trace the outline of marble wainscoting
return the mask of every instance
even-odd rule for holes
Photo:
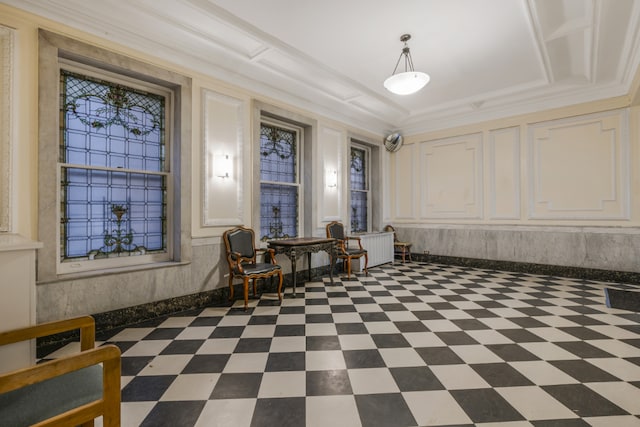
[[[633,228],[611,227],[560,227],[441,225],[398,226],[396,228],[399,240],[413,242],[412,251],[415,260],[472,266],[476,267],[589,279],[640,284],[640,230]]]

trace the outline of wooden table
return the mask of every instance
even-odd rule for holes
[[[277,240],[272,240],[268,242],[268,246],[273,249],[278,253],[285,254],[291,261],[293,280],[293,292],[292,296],[296,298],[296,262],[297,258],[304,254],[307,254],[308,262],[308,276],[311,281],[311,254],[323,251],[329,255],[330,259],[330,280],[333,285],[333,271],[335,264],[335,244],[336,240],[332,238],[310,237],[301,237],[299,238]]]

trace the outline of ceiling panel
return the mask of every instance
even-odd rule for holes
[[[629,90],[640,60],[640,0],[375,0],[135,0],[0,0],[1,1],[124,45],[147,52],[242,87],[342,121],[380,133],[396,130],[414,133],[486,120],[625,94]],[[402,48],[401,34],[411,33],[409,44],[416,69],[429,73],[432,81],[419,93],[407,96],[392,95],[382,87],[383,80],[391,74]]]

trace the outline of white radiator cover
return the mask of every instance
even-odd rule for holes
[[[394,232],[380,232],[378,233],[374,233],[358,234],[357,237],[360,237],[363,248],[367,250],[368,254],[368,268],[387,263],[392,263],[394,260],[394,248],[393,244],[394,240]],[[352,261],[352,272],[361,272],[364,267],[364,257]],[[349,244],[353,244],[357,242],[352,242]]]

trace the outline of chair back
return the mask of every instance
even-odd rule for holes
[[[341,223],[335,221],[330,223],[326,226],[327,237],[332,238],[334,238],[340,240],[344,240],[345,238],[344,227]]]
[[[387,232],[393,232],[394,234],[394,241],[398,241],[398,240],[395,228],[391,225],[387,225],[384,227],[384,231]]]
[[[240,254],[241,258],[255,260],[256,254],[254,244],[254,232],[252,229],[241,227],[237,227],[233,229],[225,231],[223,235],[223,239],[225,243],[227,254],[236,253]]]

